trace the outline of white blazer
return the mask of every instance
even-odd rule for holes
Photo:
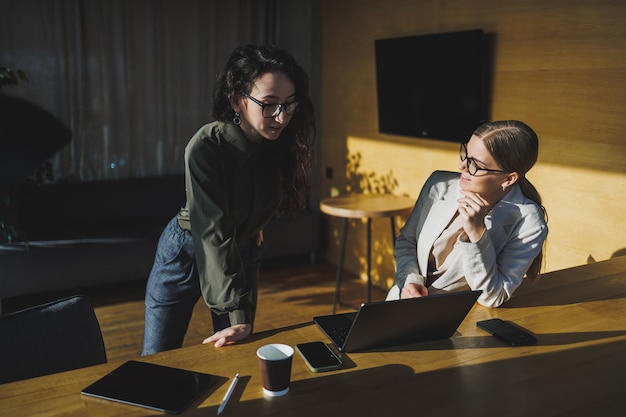
[[[477,243],[457,241],[461,252],[458,262],[428,288],[430,294],[444,291],[483,290],[478,302],[484,306],[497,307],[509,299],[520,284],[529,267],[542,248],[548,230],[542,211],[536,203],[524,196],[517,183],[485,218],[486,231]],[[410,282],[425,285],[429,256],[435,241],[451,220],[458,208],[457,199],[462,197],[459,184],[460,173],[435,171],[428,179],[423,187],[413,210],[395,243],[396,276],[394,284],[387,296],[387,300],[399,299],[401,287]]]

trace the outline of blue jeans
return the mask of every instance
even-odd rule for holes
[[[147,283],[145,302],[145,319],[144,338],[142,355],[148,355],[171,349],[181,347],[189,324],[194,307],[201,295],[199,280],[191,234],[181,228],[175,216],[164,228],[158,243],[154,264]],[[256,304],[259,268],[261,260],[261,248],[256,245],[253,238],[247,244],[241,245],[240,251],[247,282],[250,286]],[[212,310],[213,328],[215,332],[231,326],[228,314],[217,315]]]

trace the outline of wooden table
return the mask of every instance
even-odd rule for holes
[[[232,378],[238,371],[242,378],[223,416],[461,416],[465,417],[508,416],[620,416],[626,408],[626,256],[610,260],[547,274],[535,285],[523,284],[517,295],[501,308],[491,309],[476,305],[459,328],[458,334],[449,339],[365,353],[352,353],[345,357],[346,366],[341,370],[315,374],[310,372],[299,356],[294,356],[291,390],[285,397],[269,399],[263,397],[259,369],[255,353],[259,346],[271,342],[291,344],[316,340],[326,340],[317,327],[309,323],[256,334],[246,343],[220,348],[199,345],[161,353],[140,360],[215,374],[223,378],[220,383],[184,412],[184,416],[214,416]],[[80,390],[122,363],[117,362],[8,384],[0,385],[0,415],[13,417],[26,416],[150,416],[160,414],[145,409],[81,396]],[[505,345],[476,327],[476,321],[496,316],[515,322],[536,334],[539,341],[536,346],[512,348]]]
[[[340,298],[340,290],[347,234],[348,220],[355,218],[367,218],[367,302],[371,302],[371,226],[373,218],[390,218],[392,238],[392,245],[396,239],[395,222],[396,216],[409,214],[416,201],[407,197],[388,194],[355,194],[339,197],[324,198],[320,203],[320,210],[324,213],[342,219],[342,225],[336,277],[336,287],[333,305],[333,313],[335,313],[337,305],[341,303]]]

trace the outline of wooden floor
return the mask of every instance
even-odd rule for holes
[[[325,263],[319,263],[312,265],[304,261],[282,261],[263,266],[260,277],[259,302],[255,327],[255,332],[311,321],[314,315],[331,314],[335,285],[336,266]],[[126,360],[140,356],[143,338],[145,282],[137,281],[120,285],[80,290],[91,298],[102,330],[109,361]],[[195,308],[183,346],[201,343],[202,340],[212,334],[212,326],[209,311],[203,301],[199,300]],[[354,308],[366,299],[366,284],[351,274],[343,273],[342,300]],[[9,302],[4,306],[10,310],[15,310],[71,294],[67,292],[26,297]],[[372,301],[384,300],[386,292],[374,286],[372,290]],[[352,311],[350,308],[340,307],[337,312]]]

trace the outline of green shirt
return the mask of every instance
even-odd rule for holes
[[[210,308],[218,314],[228,312],[231,325],[248,323],[252,324],[256,296],[247,283],[238,245],[244,245],[254,238],[273,217],[279,205],[281,197],[279,168],[271,151],[272,143],[264,140],[255,143],[246,138],[239,127],[231,123],[214,122],[204,126],[192,137],[185,150],[186,207],[179,212],[178,221],[183,228],[191,231],[194,245],[201,290],[205,301]]]

